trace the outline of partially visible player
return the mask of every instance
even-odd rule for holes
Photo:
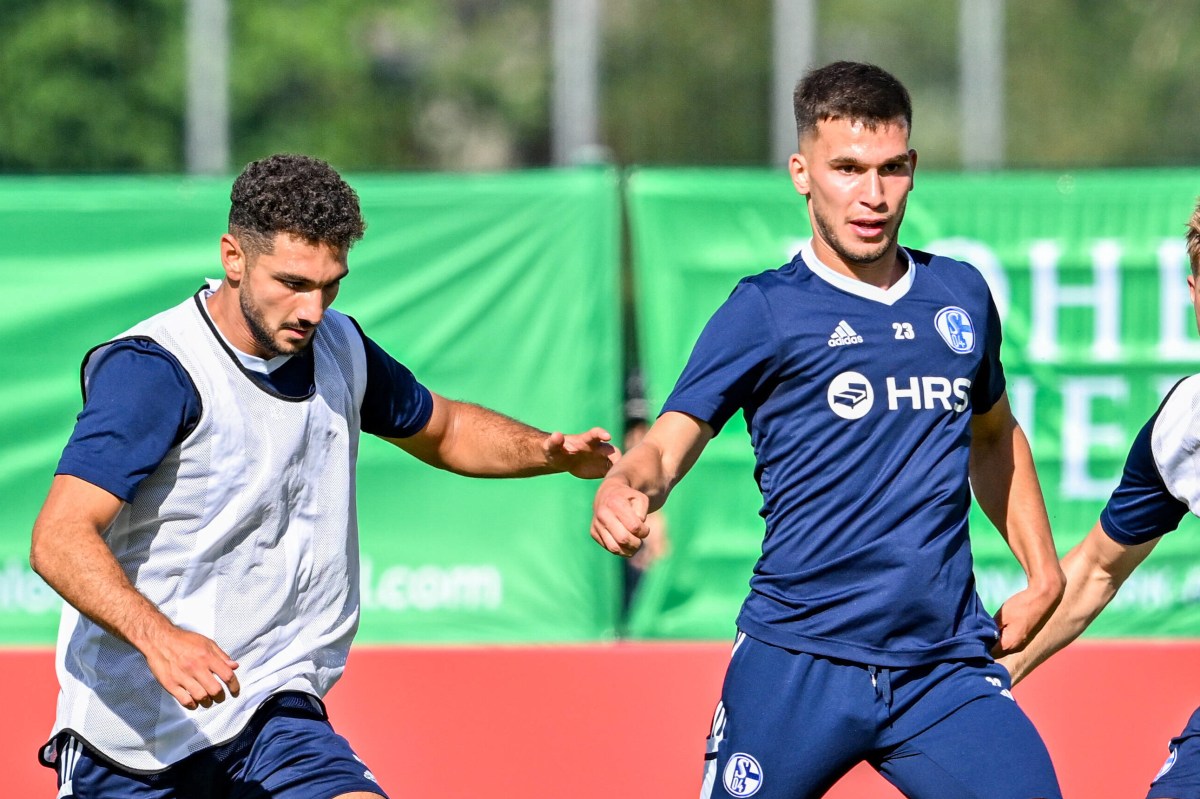
[[[1068,581],[1063,599],[1048,622],[1024,650],[1000,659],[1011,672],[1014,684],[1025,678],[1035,667],[1080,635],[1108,604],[1131,573],[1147,557],[1164,534],[1174,531],[1186,513],[1200,514],[1200,419],[1195,411],[1200,404],[1200,373],[1177,382],[1131,445],[1121,480],[1089,534],[1061,560]],[[1147,796],[1156,799],[1200,799],[1200,709],[1196,711],[1180,735],[1170,741],[1167,761],[1151,785]],[[1200,327],[1200,203],[1189,219],[1186,240],[1191,269],[1186,281]]]
[[[632,448],[601,483],[594,504],[592,537],[615,554],[630,555],[639,548],[649,511],[660,507],[712,438],[739,409],[745,416],[755,453],[766,529],[708,744],[702,796],[804,799],[821,796],[854,765],[865,760],[908,796],[928,799],[1030,799],[1061,796],[1051,761],[1039,735],[1008,692],[1008,674],[989,653],[1019,650],[1056,605],[1064,587],[1028,443],[1010,410],[1001,363],[999,318],[984,279],[971,265],[898,246],[897,239],[918,156],[908,145],[912,111],[907,91],[893,76],[874,66],[839,61],[805,75],[794,93],[799,149],[788,165],[797,191],[806,197],[813,238],[789,264],[741,281],[708,323],[661,414],[639,446]],[[967,525],[972,490],[1028,575],[1028,587],[1008,600],[993,619],[975,592]]]
[[[228,230],[218,245],[225,278],[86,354],[83,365],[85,403],[32,533],[32,566],[65,600],[57,653],[60,692],[53,734],[39,756],[59,775],[59,799],[170,799],[238,797],[269,799],[360,799],[385,795],[373,776],[329,723],[321,699],[342,674],[360,614],[355,475],[360,430],[380,437],[431,465],[466,475],[501,477],[566,472],[585,478],[600,478],[618,455],[600,427],[578,435],[546,433],[486,409],[435,395],[360,330],[355,320],[329,308],[348,272],[348,251],[365,231],[356,194],[328,164],[304,156],[277,155],[249,164],[234,183]]]

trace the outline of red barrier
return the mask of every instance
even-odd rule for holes
[[[507,797],[590,799],[668,799],[697,796],[704,739],[728,654],[727,644],[640,643],[586,646],[487,648],[357,648],[345,676],[327,700],[333,720],[394,797],[429,796],[441,799]],[[1167,740],[1179,731],[1200,699],[1191,676],[1200,673],[1200,643],[1083,642],[1068,648],[1017,690],[1017,698],[1044,734],[1068,798],[1140,797],[1165,757]],[[50,651],[0,650],[0,759],[5,777],[4,796],[23,797],[53,796],[53,774],[37,765],[33,755],[51,726],[56,685]],[[900,795],[869,769],[860,768],[837,785],[829,799],[894,799]]]

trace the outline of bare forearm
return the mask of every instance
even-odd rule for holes
[[[618,464],[614,466],[605,479],[620,482],[645,495],[649,501],[649,511],[655,511],[662,507],[677,478],[667,471],[663,454],[658,447],[651,442],[644,442],[628,451]]]
[[[1004,659],[1003,663],[1011,672],[1014,685],[1025,677],[1035,668],[1075,639],[1086,629],[1117,592],[1118,586],[1108,574],[1087,564],[1076,547],[1063,559],[1062,566],[1067,578],[1067,586],[1061,601],[1047,622],[1023,650]]]
[[[524,477],[551,473],[557,470],[547,459],[543,445],[548,433],[491,410],[473,404],[457,402],[444,444],[440,449],[444,468],[459,474],[478,477]]]
[[[975,442],[971,451],[970,466],[972,486],[977,502],[1004,538],[1024,570],[1031,586],[1043,587],[1055,593],[1062,592],[1063,579],[1052,537],[1048,518],[1029,443],[1021,428],[1015,424],[993,438]]]
[[[435,395],[434,412],[425,429],[410,438],[387,440],[426,463],[461,475],[477,477],[524,477],[561,471],[562,467],[554,464],[548,458],[545,444],[548,434],[504,415],[473,404],[446,399]]]
[[[101,538],[83,524],[73,529],[59,525],[52,531],[35,527],[34,546],[31,552],[31,566],[51,587],[82,614],[109,632],[143,651],[149,640],[172,624],[153,604],[135,589]]]
[[[1079,636],[1109,603],[1132,572],[1153,551],[1158,539],[1135,545],[1121,544],[1110,538],[1098,521],[1089,534],[1063,558],[1062,569],[1067,579],[1067,587],[1062,600],[1047,623],[1021,652],[1005,657],[1002,661],[1012,674],[1015,682],[1023,678],[1036,667]]]

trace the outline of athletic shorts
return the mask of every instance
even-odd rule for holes
[[[129,772],[97,754],[90,746],[68,732],[61,733],[50,745],[50,758],[43,752],[42,763],[56,768],[59,780],[58,798],[99,799],[331,799],[347,792],[364,791],[387,796],[362,761],[354,754],[347,741],[332,729],[321,703],[311,695],[295,692],[276,694],[259,708],[246,728],[234,740],[193,753],[164,771],[146,774]]]
[[[1011,697],[1008,671],[989,659],[941,663],[909,668],[885,668],[830,659],[772,646],[739,633],[709,735],[701,798],[818,799],[859,762],[867,762],[910,799],[1062,799],[1050,756],[1036,729]]]
[[[1170,741],[1168,758],[1153,780],[1146,799],[1200,799],[1200,709],[1196,709],[1182,733]]]

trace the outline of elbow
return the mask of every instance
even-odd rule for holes
[[[45,580],[48,573],[52,568],[53,554],[46,535],[39,525],[35,525],[31,539],[29,558],[29,563],[31,570]]]

